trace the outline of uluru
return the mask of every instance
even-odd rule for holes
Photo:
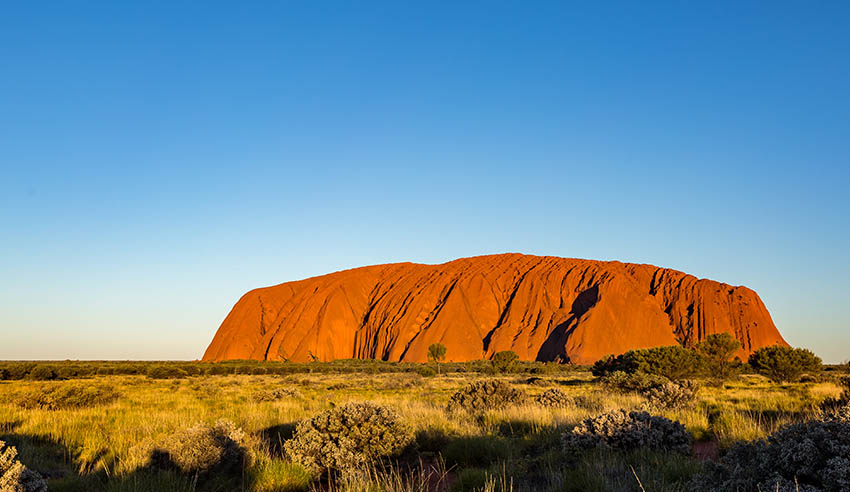
[[[618,354],[633,349],[676,344],[691,347],[711,333],[731,332],[741,343],[741,357],[761,347],[776,344],[786,345],[759,296],[751,289],[696,277],[679,271],[649,265],[517,254],[501,254],[464,258],[437,265],[402,263],[367,266],[253,290],[243,295],[224,320],[202,358],[206,361],[241,359],[299,361],[362,358],[417,362],[427,361],[427,346],[439,342],[447,346],[447,360],[462,361],[488,358],[499,351],[512,350],[523,359],[589,364],[608,354]]]

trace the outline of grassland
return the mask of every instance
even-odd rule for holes
[[[517,373],[495,375],[472,371],[475,367],[448,366],[441,376],[421,376],[414,366],[363,366],[373,368],[336,374],[329,370],[283,374],[187,375],[174,379],[156,379],[140,374],[89,374],[70,380],[42,381],[25,379],[0,381],[0,438],[18,447],[20,461],[48,478],[50,491],[179,491],[424,490],[685,491],[688,480],[701,469],[706,458],[713,457],[735,442],[763,438],[785,424],[812,418],[822,400],[839,395],[841,389],[832,381],[839,371],[828,372],[816,381],[779,385],[757,375],[746,374],[720,386],[702,386],[693,407],[652,412],[683,423],[696,441],[691,456],[646,451],[622,452],[593,450],[575,457],[562,454],[559,436],[584,419],[608,410],[645,408],[645,397],[606,390],[587,370],[554,371],[532,365],[520,367]],[[300,465],[286,461],[281,444],[291,436],[296,422],[348,401],[372,401],[393,407],[416,432],[415,444],[390,462],[376,463],[369,470],[315,479]],[[202,478],[170,469],[155,469],[148,466],[150,449],[169,435],[199,423],[211,424],[224,417],[248,433],[251,457],[238,475]],[[498,378],[534,396],[549,388],[559,388],[573,398],[564,408],[550,408],[529,402],[479,414],[445,411],[450,395],[472,380]],[[65,385],[109,385],[118,395],[105,404],[62,409],[22,408],[25,397]],[[266,402],[256,395],[281,388],[290,390],[288,397]]]

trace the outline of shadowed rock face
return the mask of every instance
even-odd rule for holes
[[[618,354],[632,349],[680,343],[690,347],[711,333],[730,332],[742,343],[741,356],[766,345],[785,344],[760,298],[750,289],[697,278],[678,271],[648,265],[510,254],[463,258],[440,265],[401,263],[364,267],[250,291],[239,300],[220,327],[202,360],[250,359],[295,361],[372,358],[394,361],[426,361],[428,345],[441,341],[447,348],[447,360],[459,361],[481,359],[503,350],[513,350],[523,359],[546,361],[559,359],[579,364],[591,363],[607,354]]]

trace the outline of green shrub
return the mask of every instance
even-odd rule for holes
[[[58,379],[66,379],[91,376],[95,372],[95,368],[88,365],[64,364],[56,367],[56,374]]]
[[[777,383],[798,381],[804,373],[817,374],[822,370],[822,360],[808,349],[795,348],[775,345],[761,348],[751,354],[748,362],[756,371]]]
[[[396,455],[412,442],[414,437],[412,429],[391,408],[368,402],[354,402],[330,409],[299,423],[296,427],[294,437],[283,444],[289,458],[318,474],[326,470],[351,470],[381,458]]]
[[[156,365],[148,368],[146,372],[146,377],[153,379],[174,379],[187,377],[187,372],[180,368],[175,366],[163,365]]]
[[[702,357],[696,352],[678,345],[649,348],[647,349],[632,350],[615,357],[610,355],[602,358],[595,363],[591,370],[594,375],[598,377],[606,376],[615,372],[622,372],[627,374],[644,373],[664,377],[671,380],[677,380],[691,378],[696,376],[703,372],[704,366]]]
[[[37,364],[30,362],[11,362],[4,366],[8,375],[7,379],[14,380],[18,380],[26,378],[29,374],[31,370],[35,368]]]
[[[525,400],[526,396],[524,392],[498,380],[485,380],[472,382],[452,395],[447,408],[449,411],[462,410],[473,412],[482,412],[487,410],[503,408],[511,405],[520,403]]]
[[[153,467],[168,468],[175,466],[184,473],[199,475],[213,472],[231,473],[241,469],[249,457],[246,434],[232,422],[227,420],[220,420],[211,426],[200,424],[173,434],[166,438],[154,452],[151,458]]]
[[[247,375],[253,374],[254,367],[249,365],[242,365],[234,368],[234,374]]]
[[[690,378],[699,375],[703,369],[702,359],[695,351],[687,349],[679,345],[675,345],[628,351],[623,357],[628,362],[627,366],[634,368],[632,372],[640,372],[665,377],[673,381]]]
[[[421,366],[416,369],[416,373],[423,377],[432,377],[436,375],[437,375],[437,371],[430,367],[426,366],[422,365],[424,366]]]
[[[506,373],[511,371],[519,358],[515,352],[507,350],[509,351],[501,351],[494,354],[492,360],[491,360],[494,371],[498,373]]]
[[[23,409],[57,410],[86,408],[110,404],[118,399],[120,395],[112,386],[99,384],[82,384],[70,383],[58,383],[33,390],[18,396],[14,402]]]
[[[477,372],[483,374],[495,374],[492,361],[488,360],[477,360],[473,361],[469,361],[462,363],[458,366],[460,372],[466,373],[470,373]]]
[[[185,365],[180,367],[187,375],[192,376],[197,376],[202,374],[202,368],[195,364]]]
[[[29,373],[28,378],[35,380],[54,380],[58,379],[56,368],[52,366],[48,365],[39,364],[32,369]]]
[[[625,393],[635,392],[640,393],[644,393],[652,388],[669,382],[669,379],[659,376],[646,374],[641,372],[632,373],[628,373],[621,371],[615,371],[600,378],[602,385],[610,390]]]
[[[674,452],[684,454],[690,454],[691,437],[682,424],[659,416],[653,416],[645,412],[628,411],[620,409],[584,420],[569,432],[562,435],[562,444],[565,451],[572,452],[600,447],[621,450],[648,449]]]
[[[623,354],[616,356],[610,354],[601,358],[594,363],[591,368],[591,373],[597,377],[603,377],[615,372],[621,372],[627,374],[635,372],[636,368],[631,365],[629,361],[625,359]]]
[[[731,333],[709,334],[707,337],[696,346],[696,352],[702,356],[706,372],[709,377],[719,382],[725,381],[739,372],[741,365],[740,361],[735,357],[735,353],[740,349],[741,344]]]
[[[664,377],[640,372],[630,374],[620,371],[616,371],[600,378],[601,383],[608,389],[624,393],[637,393],[647,398],[650,405],[659,408],[675,409],[682,408],[692,405],[695,401],[698,385],[695,381],[691,380],[672,381]]]
[[[774,491],[845,492],[850,489],[850,421],[834,418],[829,418],[787,425],[769,436],[767,440],[734,444],[719,461],[706,463],[704,472],[694,478],[688,490],[729,492],[751,490]]]
[[[548,389],[541,394],[535,397],[535,402],[539,405],[551,408],[562,408],[568,406],[572,400],[564,391],[556,388]]]
[[[205,373],[208,375],[225,375],[234,374],[233,367],[226,364],[218,363],[210,363],[210,365],[206,368]]]
[[[0,439],[0,491],[5,492],[47,492],[47,483],[38,473],[27,468],[17,460],[17,449],[13,446],[7,446],[5,442]]]

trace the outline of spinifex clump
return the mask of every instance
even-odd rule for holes
[[[513,404],[518,404],[526,399],[526,394],[504,382],[496,380],[486,380],[471,383],[452,395],[447,407],[449,411],[462,410],[473,412],[482,412],[487,410],[503,408]]]

